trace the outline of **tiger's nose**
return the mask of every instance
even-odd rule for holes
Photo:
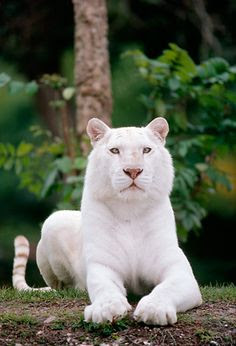
[[[128,169],[123,169],[124,173],[133,179],[133,180],[137,178],[137,176],[141,174],[143,170],[144,169],[134,168],[126,168]]]

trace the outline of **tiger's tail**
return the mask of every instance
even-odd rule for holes
[[[33,288],[29,286],[26,282],[25,277],[26,268],[28,260],[30,249],[28,240],[24,236],[20,235],[15,238],[14,243],[15,253],[13,265],[13,272],[12,279],[13,287],[18,290],[26,290],[30,291],[41,290],[50,290],[50,288],[49,287],[39,288]]]

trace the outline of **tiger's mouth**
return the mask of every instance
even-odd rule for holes
[[[134,181],[133,180],[132,184],[125,188],[120,191],[121,192],[127,191],[129,190],[134,191],[139,190],[144,192],[144,190],[137,185],[136,185]]]

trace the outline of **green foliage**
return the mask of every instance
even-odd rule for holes
[[[233,149],[236,124],[235,116],[236,108],[236,66],[231,66],[222,58],[216,57],[208,60],[199,65],[195,64],[188,53],[174,44],[170,44],[170,48],[164,51],[162,55],[156,59],[149,59],[140,50],[130,51],[124,55],[132,56],[140,74],[151,89],[148,95],[142,95],[142,100],[148,111],[148,122],[157,115],[166,117],[170,125],[171,132],[167,141],[167,145],[173,157],[176,175],[172,198],[174,208],[177,221],[178,231],[181,240],[186,241],[189,231],[201,228],[201,220],[207,213],[207,197],[211,194],[215,193],[217,185],[221,184],[230,190],[231,186],[227,176],[224,172],[217,169],[214,163],[216,158],[224,155],[229,151]]]
[[[27,83],[20,81],[13,80],[6,73],[0,73],[0,87],[7,87],[10,94],[22,92],[32,95],[38,92],[39,88],[44,87],[50,88],[53,92],[53,100],[49,103],[58,113],[58,119],[62,126],[63,121],[63,132],[60,137],[53,136],[50,131],[44,130],[38,126],[33,126],[29,129],[32,135],[32,142],[21,141],[19,145],[15,146],[10,143],[0,143],[0,167],[7,171],[14,170],[20,181],[20,188],[25,188],[41,199],[52,195],[56,195],[58,203],[56,208],[78,208],[82,192],[84,170],[86,165],[86,160],[81,154],[76,138],[70,125],[67,104],[73,97],[75,92],[74,87],[68,86],[66,79],[56,74],[50,75],[43,75],[39,82],[33,81]]]
[[[35,81],[28,82],[28,83],[21,81],[16,80],[12,80],[12,79],[8,74],[4,73],[0,73],[0,88],[6,86],[8,86],[10,94],[15,94],[22,91],[25,92],[27,93],[25,94],[33,95],[37,92],[39,88],[39,84]]]
[[[1,73],[0,76],[0,87],[2,87],[6,85],[10,80],[10,77],[5,73]]]
[[[6,170],[13,169],[20,180],[20,188],[25,188],[40,198],[44,198],[52,194],[56,194],[59,201],[57,208],[77,208],[82,194],[83,178],[83,174],[86,164],[86,159],[82,157],[78,150],[78,157],[74,158],[67,157],[65,144],[62,139],[52,137],[48,131],[42,131],[40,127],[36,126],[30,128],[34,138],[40,136],[41,141],[40,146],[36,141],[29,143],[23,141],[17,147],[9,143],[4,144],[0,142],[0,166]]]

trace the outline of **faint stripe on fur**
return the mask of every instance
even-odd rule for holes
[[[29,290],[33,291],[38,290],[50,290],[50,288],[49,287],[39,288],[32,288],[28,286],[25,280],[25,276],[26,266],[28,261],[29,253],[30,249],[28,240],[23,236],[17,236],[14,241],[15,253],[15,255],[13,265],[13,273],[12,277],[13,287],[18,290]]]
[[[15,239],[14,243],[15,251],[15,256],[13,266],[13,275],[12,277],[13,287],[19,290],[31,290],[31,289],[27,284],[25,280],[25,274],[29,253],[29,243],[27,239],[23,236],[17,236]]]

